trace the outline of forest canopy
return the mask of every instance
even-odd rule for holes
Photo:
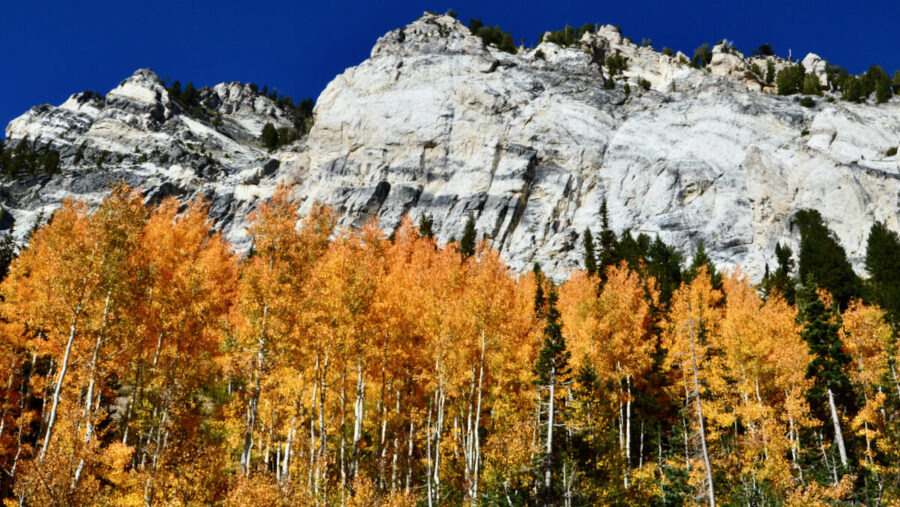
[[[677,505],[690,503],[824,505],[835,503],[884,504],[900,501],[900,446],[894,305],[888,314],[869,300],[886,302],[897,284],[889,265],[896,236],[878,224],[870,240],[872,281],[823,280],[843,290],[840,301],[816,283],[816,259],[846,262],[835,246],[817,216],[803,215],[802,283],[793,278],[792,252],[779,244],[777,268],[756,288],[737,270],[718,273],[701,245],[686,268],[675,250],[655,238],[612,233],[606,220],[584,238],[586,271],[575,271],[564,283],[554,283],[538,267],[516,276],[487,243],[439,245],[431,234],[432,219],[423,217],[424,234],[407,217],[389,239],[373,221],[359,230],[339,230],[334,212],[317,204],[298,222],[298,209],[282,187],[250,217],[251,252],[241,258],[211,225],[206,203],[169,200],[147,207],[138,191],[121,186],[93,212],[81,203],[68,201],[17,255],[0,287],[0,468],[0,491],[7,504],[435,505],[439,504],[534,505]]]

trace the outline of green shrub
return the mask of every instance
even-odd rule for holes
[[[691,63],[694,67],[698,68],[702,68],[709,64],[712,57],[712,53],[710,47],[708,43],[704,43],[704,44],[697,48],[694,53]]]
[[[775,55],[774,51],[769,43],[766,43],[761,45],[758,49],[753,51],[752,54],[755,56],[765,57],[769,56],[773,56]]]
[[[802,65],[793,65],[783,69],[778,72],[776,77],[777,91],[778,95],[790,95],[798,93],[802,90],[804,80],[805,70]]]
[[[865,89],[870,93],[874,90],[877,103],[883,103],[890,99],[892,95],[892,83],[890,78],[884,70],[879,66],[873,64],[868,70],[865,76]]]
[[[609,90],[613,90],[615,87],[615,82],[612,78],[607,78],[604,82],[604,89]]]
[[[821,95],[822,93],[821,84],[817,76],[813,74],[806,74],[803,79],[802,93],[806,95]]]
[[[885,153],[886,158],[887,157],[891,157],[896,155],[898,151],[898,147],[891,147],[893,148],[889,148]]]
[[[895,72],[893,76],[892,83],[893,92],[896,94],[900,94],[900,70],[895,71]]]
[[[805,107],[810,108],[815,106],[815,101],[810,97],[804,97],[800,100],[800,104]]]
[[[801,136],[805,136],[809,135],[809,130],[805,128],[801,131]]]
[[[537,50],[534,55],[536,59],[546,60],[545,56],[544,52],[541,50]]]
[[[606,63],[607,69],[610,76],[614,76],[628,69],[627,58],[622,55],[617,51],[615,55],[607,56]]]
[[[650,90],[651,86],[651,82],[643,78],[640,78],[638,82],[639,86],[645,91]]]
[[[671,57],[675,57],[675,53],[672,49],[667,47],[663,47],[662,52],[663,55]]]
[[[631,92],[631,88],[629,84],[629,83],[626,82],[624,85],[623,91],[624,91],[626,97],[629,97]]]
[[[751,66],[750,71],[754,74],[761,78],[763,77],[762,71],[758,64],[754,62]]]
[[[275,149],[278,145],[278,133],[276,129],[272,123],[266,123],[262,131],[260,139],[262,144],[270,151]]]
[[[453,18],[457,18],[457,12],[453,9],[448,9],[445,14]]]
[[[596,32],[596,25],[588,23],[579,28],[574,28],[568,25],[561,30],[553,31],[541,35],[538,40],[538,43],[545,42],[552,42],[563,47],[567,47],[580,41],[584,33],[592,33]]]
[[[767,69],[766,73],[765,80],[767,84],[772,84],[775,78],[775,67],[773,62],[770,59],[767,63]]]
[[[469,26],[470,32],[474,35],[478,36],[487,45],[493,45],[501,50],[512,54],[516,53],[514,41],[510,33],[501,30],[499,26],[488,27],[484,25],[480,19],[471,18]]]

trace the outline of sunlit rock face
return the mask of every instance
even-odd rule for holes
[[[799,208],[818,209],[859,268],[870,223],[878,219],[899,230],[900,158],[884,154],[900,142],[900,100],[882,104],[854,104],[817,97],[812,108],[800,106],[799,97],[773,96],[774,87],[753,71],[754,64],[765,73],[767,60],[779,69],[791,63],[772,57],[748,58],[725,44],[714,46],[708,68],[692,69],[683,54],[671,56],[632,43],[613,26],[603,26],[566,49],[549,42],[511,54],[486,46],[452,17],[428,14],[411,24],[380,37],[367,60],[336,77],[318,97],[313,128],[305,138],[270,154],[257,143],[263,124],[288,125],[288,116],[276,103],[235,82],[200,91],[207,108],[219,113],[219,125],[198,121],[169,99],[157,76],[140,70],[101,100],[76,94],[60,107],[38,106],[10,124],[6,137],[49,143],[63,153],[63,173],[2,184],[3,202],[16,218],[17,235],[41,208],[50,209],[68,196],[96,201],[108,192],[107,184],[119,180],[142,186],[151,200],[167,195],[208,197],[217,224],[241,249],[247,246],[245,215],[281,181],[292,186],[292,195],[304,211],[317,200],[334,207],[343,225],[358,226],[375,217],[388,233],[407,215],[433,217],[435,234],[441,242],[461,237],[467,216],[474,216],[479,235],[489,240],[515,270],[526,270],[536,261],[557,279],[581,265],[581,235],[585,229],[600,230],[600,206],[606,200],[613,229],[657,236],[689,255],[702,240],[714,261],[724,267],[739,266],[758,281],[778,242],[796,247],[798,234],[790,219]],[[72,162],[76,149],[114,153],[103,170]],[[628,59],[628,69],[613,77],[601,63],[616,53]],[[824,70],[822,59],[810,54],[804,61],[817,76]],[[615,81],[614,90],[603,86],[609,78]]]

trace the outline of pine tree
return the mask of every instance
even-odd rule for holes
[[[837,409],[841,407],[846,412],[854,413],[855,404],[853,387],[845,371],[846,366],[851,362],[851,358],[845,351],[839,332],[840,328],[839,314],[836,308],[827,306],[820,296],[813,281],[807,278],[799,294],[800,306],[800,314],[803,324],[802,338],[808,345],[812,358],[807,367],[807,378],[812,380],[813,384],[807,392],[807,399],[814,415],[824,423],[831,422],[834,429],[834,441],[838,447],[843,467],[848,467],[847,454]]]
[[[277,130],[272,123],[266,123],[262,131],[261,136],[261,141],[263,145],[270,151],[275,149],[278,145],[278,134]]]
[[[434,237],[433,228],[433,220],[431,216],[424,213],[420,218],[418,227],[419,237],[431,239]]]
[[[601,205],[600,214],[601,212],[601,232],[599,238],[600,253],[598,257],[597,272],[604,281],[607,267],[617,265],[621,258],[618,251],[618,242],[615,234],[610,227],[608,217],[607,203],[605,198]]]
[[[543,288],[544,279],[540,264],[535,262],[532,270],[535,278],[536,288],[535,292],[533,310],[534,308],[534,314],[536,318],[543,319],[545,310],[546,300]]]
[[[666,244],[658,237],[654,241],[650,246],[648,252],[647,267],[648,273],[655,278],[659,287],[660,293],[659,301],[665,305],[668,303],[674,293],[682,283],[682,256],[675,248]]]
[[[0,240],[0,282],[5,278],[9,268],[9,266],[16,256],[16,247],[15,242],[11,234],[4,234]]]
[[[833,234],[824,224],[821,216],[817,210],[801,210],[795,214],[794,223],[800,228],[801,242],[799,256],[799,277],[805,282],[811,276],[816,284],[831,293],[842,309],[846,308],[850,300],[861,295],[861,282],[853,270],[848,260],[844,249],[837,241]]]
[[[471,257],[475,252],[477,238],[476,235],[475,221],[474,217],[470,212],[465,226],[463,236],[460,242],[460,252],[463,256],[465,258]]]
[[[777,263],[777,267],[774,273],[769,276],[763,283],[764,292],[768,295],[777,292],[788,302],[793,303],[796,296],[796,285],[794,280],[791,275],[794,267],[794,262],[792,258],[792,250],[786,245],[782,246],[780,243],[776,244],[775,253]]]
[[[875,222],[872,226],[868,237],[865,261],[865,267],[871,277],[869,281],[875,301],[887,311],[892,321],[896,322],[900,314],[900,237],[880,222]]]
[[[595,249],[593,239],[590,230],[586,228],[583,235],[584,253],[584,260],[585,272],[592,276],[597,274],[597,263],[595,255]]]
[[[698,271],[701,266],[706,266],[707,272],[710,276],[712,285],[715,290],[721,290],[722,286],[722,278],[721,274],[717,272],[712,261],[706,252],[704,244],[701,240],[697,245],[694,257],[689,268],[683,277],[684,281],[689,283],[696,278]]]
[[[559,492],[554,491],[553,479],[555,462],[561,458],[561,437],[554,441],[554,429],[562,423],[564,411],[564,399],[560,389],[568,384],[571,371],[569,364],[570,355],[562,331],[561,317],[557,305],[557,291],[551,286],[547,299],[547,306],[545,316],[545,325],[543,329],[543,344],[533,371],[535,377],[534,382],[542,391],[546,392],[546,399],[541,395],[541,403],[546,407],[544,411],[545,418],[540,424],[544,427],[543,442],[543,462],[541,468],[543,477],[539,479],[540,498],[544,501],[552,503],[559,499]]]

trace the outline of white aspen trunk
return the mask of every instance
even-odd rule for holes
[[[792,415],[788,411],[789,425],[789,435],[791,446],[792,465],[798,470],[800,483],[804,484],[802,467],[799,466],[798,460],[799,444],[796,439],[794,421]],[[788,398],[788,393],[785,389],[785,397]]]
[[[835,440],[838,446],[839,454],[842,466],[846,468],[848,464],[848,460],[845,447],[839,420],[834,400],[833,393],[829,387],[827,391],[831,416],[834,428]]]
[[[898,381],[898,378],[893,362],[890,363],[890,368],[892,375],[896,391],[897,391],[898,398],[900,398],[900,381]]]
[[[283,459],[281,475],[281,479],[283,483],[289,482],[289,466],[292,449],[293,440],[296,433],[296,425],[297,423],[296,416],[292,418],[289,430],[287,440],[284,447]]]
[[[698,375],[697,371],[696,356],[693,332],[693,323],[689,323],[689,330],[694,387],[696,396],[702,453],[706,470],[708,489],[710,507],[715,507],[715,501],[713,480],[711,471],[711,467],[708,455],[705,435],[705,431]]]
[[[547,437],[545,447],[546,456],[545,473],[545,478],[544,482],[545,488],[549,489],[551,485],[552,467],[552,448],[555,406],[555,375],[556,373],[555,366],[552,366],[550,370],[549,395],[548,424]]]
[[[317,353],[315,363],[315,368],[313,390],[311,401],[310,424],[309,471],[308,469],[307,487],[312,497],[317,492],[313,489],[316,463],[315,454],[316,456],[316,435],[315,431],[317,396],[317,391],[319,383],[319,356]]]
[[[445,400],[443,370],[443,365],[440,365],[439,372],[439,391],[435,441],[435,456],[433,473],[434,491],[435,503],[440,505],[441,501],[440,474],[441,452],[441,446],[443,433],[444,415]]]
[[[433,495],[432,472],[433,465],[432,456],[432,418],[433,404],[429,406],[426,428],[426,436],[427,440],[426,445],[426,486],[427,498],[429,507],[433,507]]]
[[[644,437],[644,421],[641,417],[640,433],[639,456],[639,469],[642,469],[643,461]]]
[[[414,448],[414,439],[415,423],[410,415],[410,421],[408,439],[408,449],[406,467],[405,490],[407,494],[410,492]]]
[[[361,357],[357,356],[357,375],[356,390],[354,408],[354,423],[352,460],[350,470],[351,477],[355,477],[358,472],[358,448],[364,416],[364,393],[365,387],[363,375],[363,367]]]
[[[395,409],[396,423],[393,433],[392,456],[391,485],[391,491],[396,491],[398,487],[398,452],[400,428],[399,424],[400,420],[400,393],[399,389],[395,391],[396,403]]]
[[[477,502],[480,477],[480,463],[481,459],[480,450],[480,417],[482,402],[485,352],[485,333],[482,329],[481,351],[477,397],[474,432],[474,471],[473,478],[474,482],[471,495],[472,506]]]
[[[346,437],[345,439],[346,417],[346,365],[342,373],[340,398],[341,402],[341,422],[339,436],[340,445],[339,452],[341,487],[341,505],[344,505],[347,481],[346,470],[345,449]]]
[[[39,461],[43,462],[51,440],[53,428],[56,418],[59,401],[62,388],[68,368],[69,359],[76,332],[78,319],[82,310],[80,301],[76,308],[63,358],[62,364],[60,367],[59,374],[52,399],[51,409],[44,440],[39,457]]]
[[[631,434],[631,389],[630,376],[626,375],[626,379],[627,393],[625,413],[626,415],[625,440],[624,455],[624,485],[627,490],[629,487],[630,454]]]
[[[256,423],[258,405],[261,389],[261,380],[264,358],[264,349],[266,340],[268,315],[269,305],[264,305],[262,329],[258,341],[258,345],[256,365],[256,375],[255,384],[248,404],[247,423],[243,449],[241,457],[241,472],[246,477],[249,473],[253,440],[253,434]]]
[[[836,467],[830,463],[824,446],[824,440],[821,433],[817,431],[816,434],[819,441],[821,453],[825,464],[826,468],[831,470],[833,478],[833,486],[837,486],[838,482]]]
[[[323,362],[321,379],[319,413],[319,455],[317,461],[318,472],[316,480],[316,491],[318,494],[318,483],[322,483],[323,496],[327,496],[327,482],[326,478],[327,470],[327,429],[325,424],[324,407],[326,402],[327,372],[329,361],[329,357],[326,355]]]

